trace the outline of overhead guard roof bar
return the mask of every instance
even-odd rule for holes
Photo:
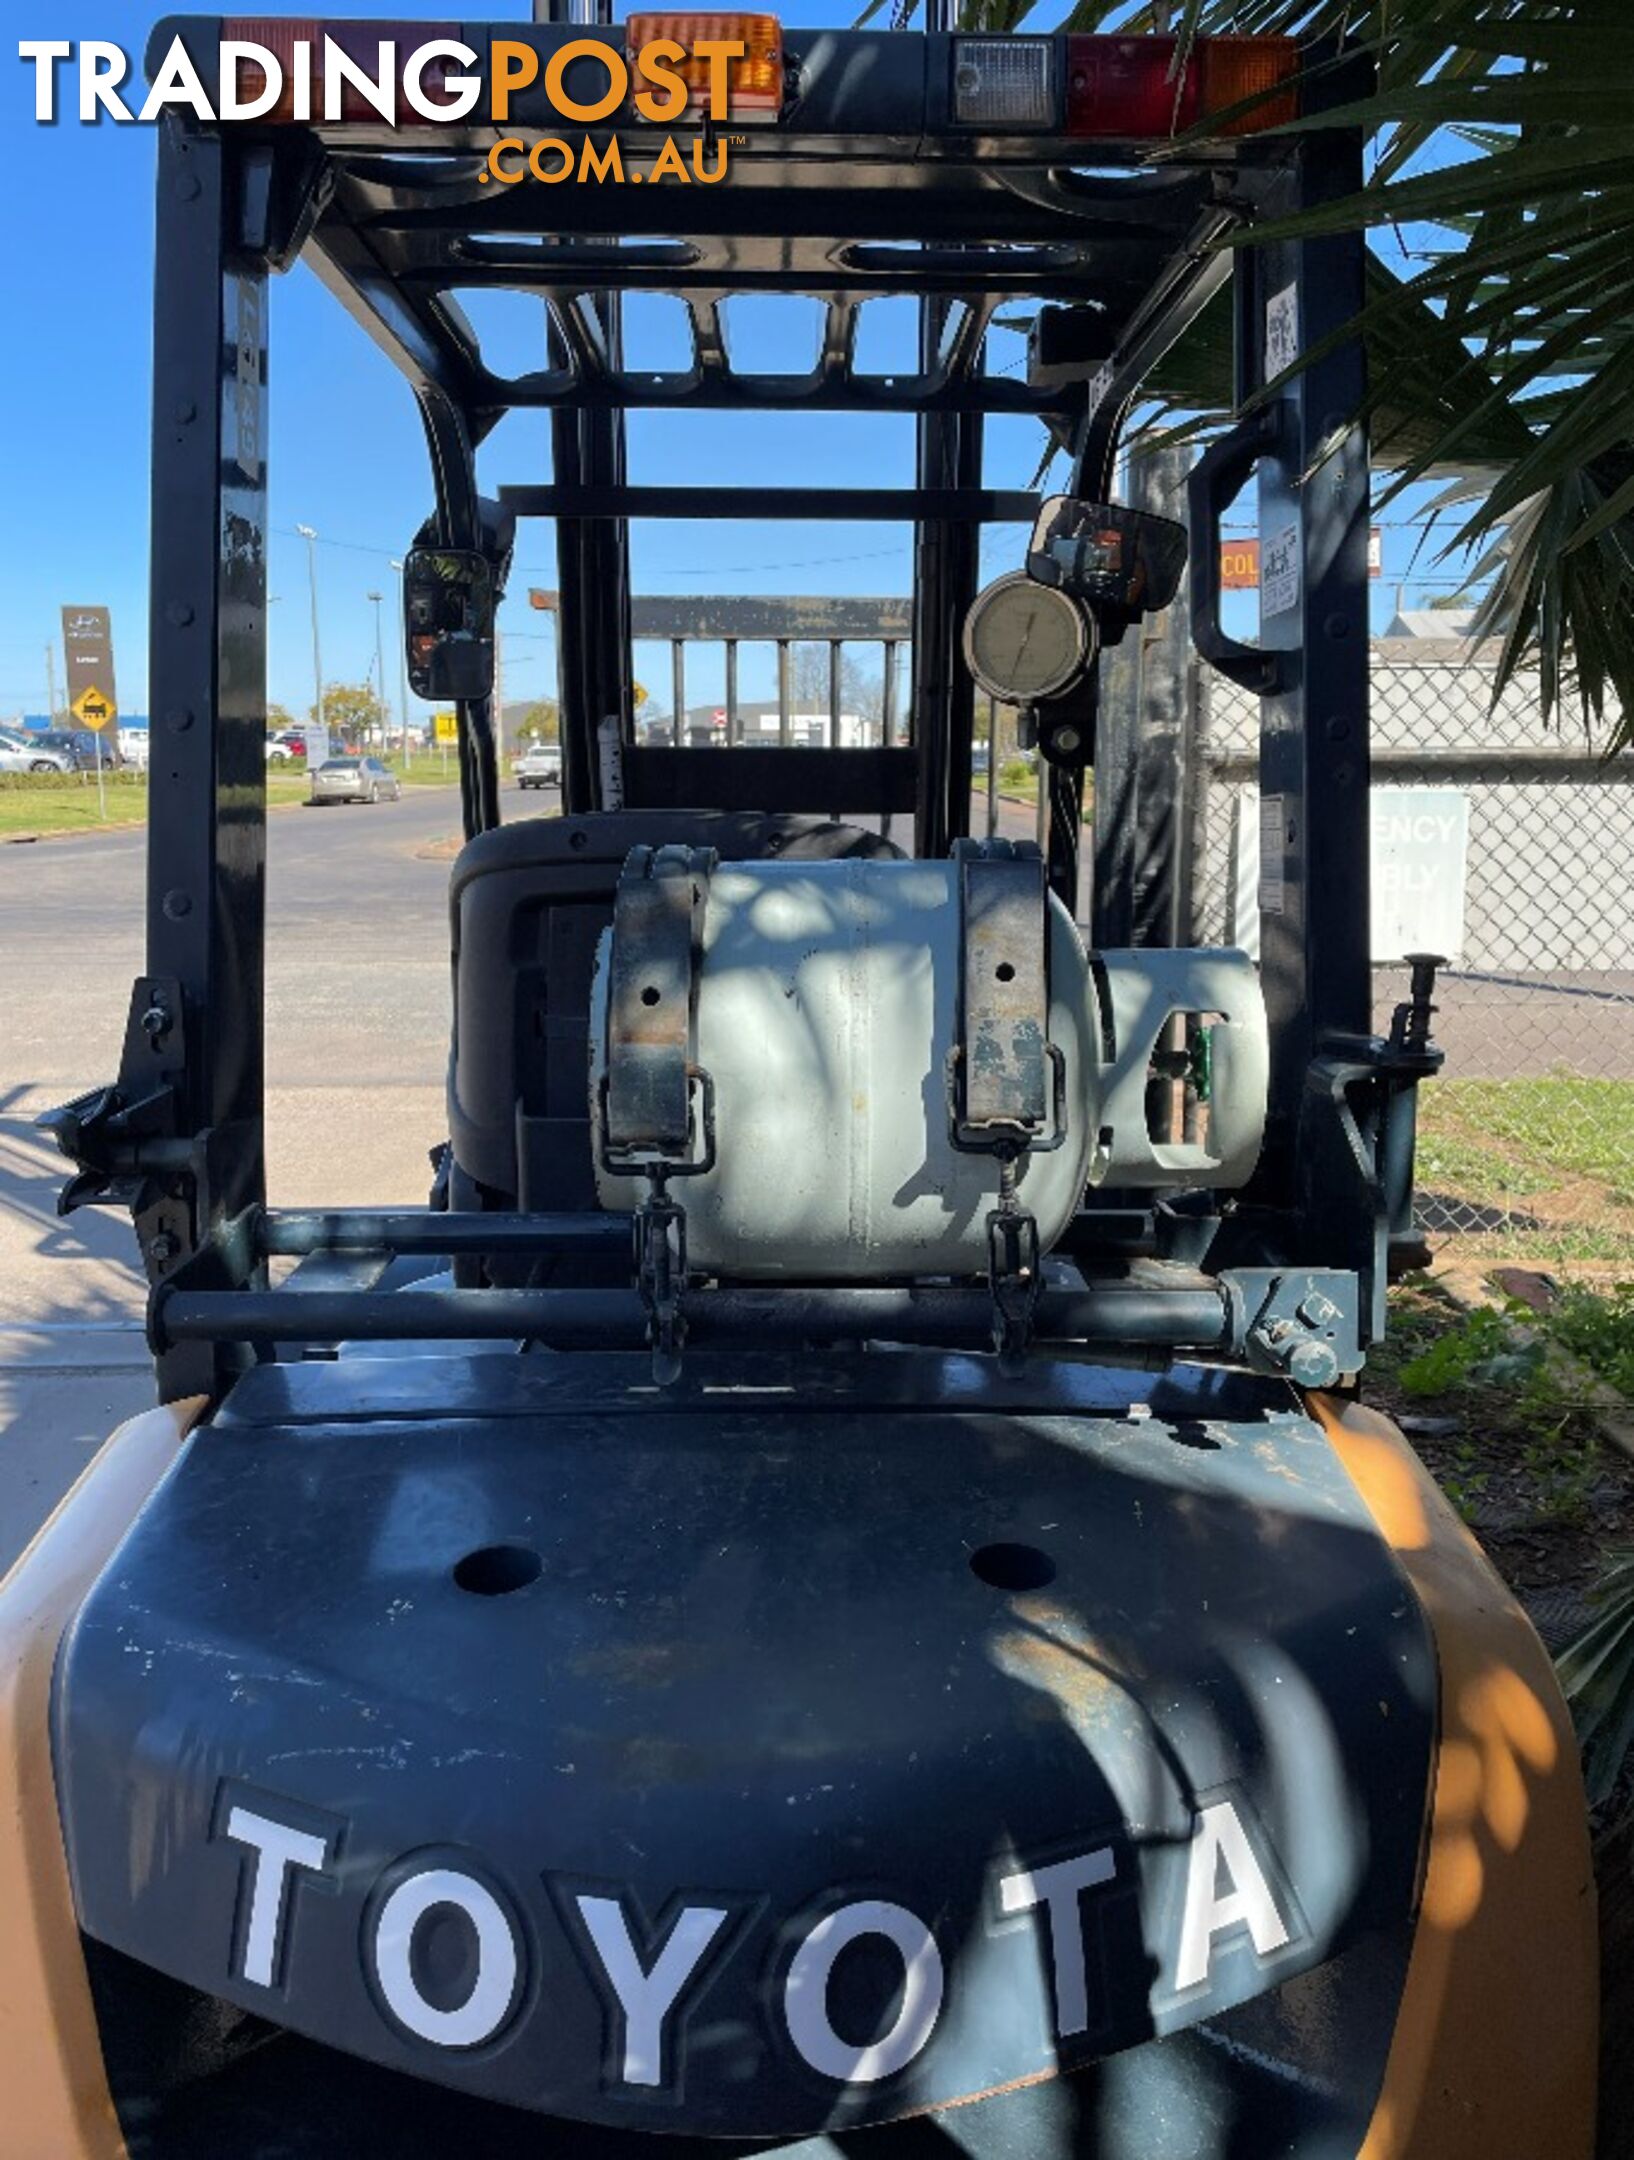
[[[1031,491],[967,489],[806,489],[794,487],[695,488],[634,485],[614,488],[516,485],[499,488],[501,505],[521,516],[578,517],[616,516],[662,520],[712,518],[871,521],[908,521],[919,519],[961,523],[1029,523],[1036,518],[1041,498]]]

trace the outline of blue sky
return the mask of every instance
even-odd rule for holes
[[[112,609],[120,705],[145,711],[153,129],[32,120],[33,71],[10,47],[0,100],[0,135],[16,177],[4,212],[12,327],[0,345],[8,515],[0,524],[0,716],[45,709],[45,645],[57,642],[62,604],[106,603]],[[407,387],[303,266],[272,291],[269,696],[301,714],[313,698],[306,551],[295,525],[315,526],[324,675],[331,680],[362,680],[374,662],[373,589],[386,592],[386,691],[396,706],[395,580],[389,568],[430,506],[422,439]],[[877,418],[634,414],[629,422],[632,479],[673,485],[705,472],[715,484],[884,485],[911,481],[912,421]],[[817,523],[771,527],[702,521],[637,527],[632,547],[638,592],[896,594],[909,588],[908,528]],[[557,583],[550,526],[522,525],[510,595],[502,613],[507,697],[553,692],[556,656],[548,618],[528,610],[526,587]],[[805,364],[816,319],[812,302],[736,304],[729,330],[741,365],[792,369]],[[503,422],[481,455],[482,485],[548,478],[546,418],[520,413]],[[114,39],[138,62],[156,6],[85,0],[28,34]],[[990,422],[987,484],[1028,486],[1043,436],[1031,421]],[[534,304],[490,294],[491,311],[472,310],[479,331],[501,357],[536,366],[535,330],[501,311]],[[864,325],[863,366],[903,366],[913,351],[908,304],[898,302]],[[1414,534],[1387,528],[1384,579],[1374,587],[1375,628],[1390,614],[1397,580],[1411,576]],[[665,366],[666,302],[646,301],[627,318],[631,347]],[[772,694],[770,649],[744,648],[741,695]],[[1019,562],[1020,531],[988,531],[983,564],[992,575]],[[689,698],[720,696],[719,654],[704,650],[688,668]],[[853,0],[803,0],[797,19],[812,25],[852,21]],[[348,0],[347,16],[446,16],[446,10]],[[636,670],[665,701],[670,687],[663,655],[640,650]],[[1021,339],[996,332],[991,365],[1019,366]]]

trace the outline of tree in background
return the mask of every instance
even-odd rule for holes
[[[371,739],[374,731],[384,730],[386,707],[369,683],[351,684],[329,683],[324,686],[322,720],[327,723],[333,737],[342,742],[355,743]],[[320,716],[313,706],[308,710],[312,721],[317,722]]]
[[[1417,481],[1441,483],[1432,516],[1446,558],[1479,557],[1466,586],[1485,588],[1475,629],[1501,641],[1494,697],[1520,667],[1535,665],[1546,717],[1574,690],[1591,721],[1609,717],[1611,749],[1634,742],[1634,251],[1634,166],[1627,125],[1634,92],[1634,13],[1626,0],[1078,0],[1052,30],[1174,33],[1176,79],[1196,34],[1293,35],[1306,46],[1337,36],[1376,70],[1370,94],[1323,114],[1325,123],[1361,126],[1370,144],[1366,185],[1351,199],[1257,230],[1261,237],[1372,228],[1390,237],[1369,259],[1367,304],[1356,324],[1368,352],[1373,463],[1388,478],[1375,509]],[[1189,433],[1227,417],[1233,399],[1231,300],[1224,291],[1154,369],[1145,387]],[[959,0],[957,28],[990,34],[1034,28],[1035,0]],[[1315,52],[1306,79],[1318,84],[1338,63]],[[892,20],[911,23],[922,0],[907,0]],[[866,0],[858,28],[886,3]]]
[[[530,702],[517,716],[517,707],[507,707],[506,726],[510,748],[517,749],[535,742],[556,743],[560,738],[560,716],[556,701],[547,697]]]
[[[825,643],[796,643],[790,655],[790,693],[793,712],[828,714],[831,700],[829,645]],[[842,710],[877,726],[883,716],[884,690],[883,677],[876,671],[870,672],[851,651],[842,649],[840,687]]]

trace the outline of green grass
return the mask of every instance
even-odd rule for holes
[[[0,840],[132,827],[145,824],[147,811],[147,775],[120,768],[102,776],[107,816],[102,816],[95,773],[66,775],[0,774]],[[395,754],[386,761],[408,787],[448,787],[457,782],[457,768],[451,755],[446,777],[440,752],[418,754],[407,770]],[[273,766],[266,771],[266,801],[270,807],[305,802],[309,791],[305,766],[290,769]]]
[[[0,838],[104,828],[95,773],[80,775],[0,774]],[[103,775],[108,827],[145,823],[147,796],[145,777],[121,769]]]
[[[1421,1088],[1417,1183],[1421,1193],[1512,1221],[1491,1222],[1473,1232],[1502,1245],[1504,1258],[1634,1266],[1634,1082],[1561,1075],[1506,1081],[1431,1081]]]
[[[1447,1097],[1447,1116],[1455,1119],[1464,1137],[1480,1134],[1479,1151],[1521,1176],[1538,1178],[1534,1190],[1565,1177],[1586,1177],[1605,1184],[1616,1203],[1634,1205],[1634,1081],[1562,1076],[1508,1081],[1431,1082],[1419,1099]]]

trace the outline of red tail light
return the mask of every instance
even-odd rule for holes
[[[1260,101],[1219,128],[1222,135],[1240,136],[1296,119],[1299,101],[1292,80],[1300,68],[1296,42],[1274,37],[1217,37],[1196,39],[1178,80],[1172,71],[1178,42],[1174,37],[1071,35],[1068,39],[1066,132],[1073,137],[1133,140],[1164,138],[1183,133],[1252,96]]]

